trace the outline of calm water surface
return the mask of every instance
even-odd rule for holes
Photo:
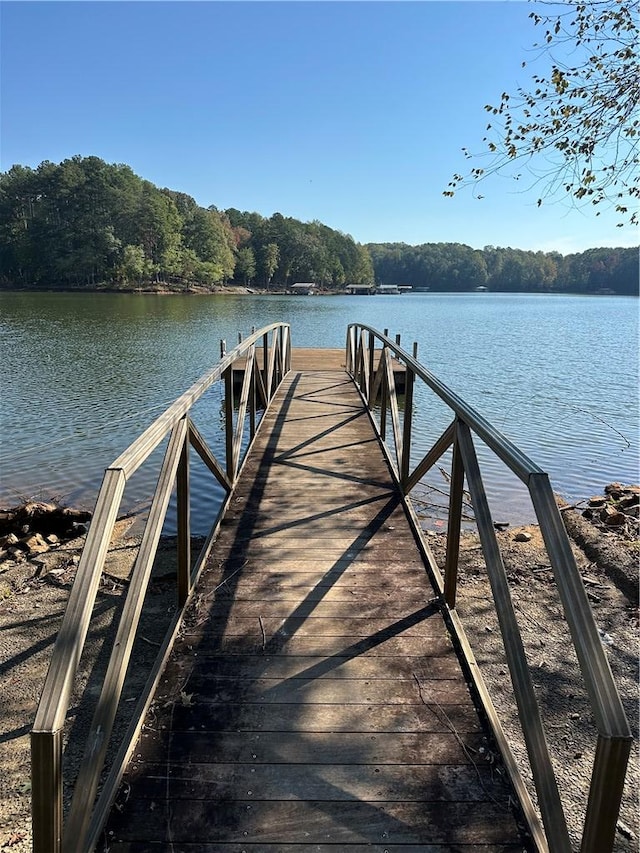
[[[360,321],[402,336],[402,344],[408,351],[417,340],[420,360],[551,474],[553,487],[571,501],[596,493],[609,481],[638,482],[638,300],[624,297],[576,297],[472,293],[328,298],[228,295],[185,296],[94,294],[0,294],[0,336],[5,376],[0,415],[1,474],[0,501],[11,504],[26,496],[61,496],[71,502],[92,505],[105,468],[177,396],[218,361],[220,338],[233,347],[240,333],[279,320],[291,323],[294,346],[343,347],[348,322]],[[527,498],[516,479],[480,448],[481,461],[496,516],[520,522],[533,517]],[[418,393],[416,460],[447,423],[448,412],[430,394]],[[194,471],[195,526],[205,527],[211,501],[211,478]],[[221,389],[213,389],[206,402],[208,439],[220,449]],[[143,501],[154,476],[150,469],[127,493],[129,502]]]

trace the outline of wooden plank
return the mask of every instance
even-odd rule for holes
[[[385,764],[404,766],[409,764],[436,765],[457,765],[469,763],[458,738],[450,732],[423,732],[419,733],[369,732],[243,732],[174,731],[171,735],[170,744],[171,762],[179,764],[233,762],[250,765],[269,764],[331,765],[340,764],[372,765]],[[482,733],[466,733],[465,738],[466,749],[477,751],[482,744]],[[169,751],[169,736],[165,736]]]
[[[229,656],[223,653],[199,653],[200,665],[212,676],[254,681],[258,678],[284,680],[307,677],[312,674],[314,679],[369,679],[373,680],[388,679],[413,681],[415,677],[439,678],[461,680],[462,676],[454,650],[450,648],[443,654],[411,657],[387,656],[382,661],[375,656],[369,657],[358,655],[351,657],[339,655],[334,656],[258,655],[241,655]]]
[[[163,837],[168,826],[172,842],[246,841],[248,836],[257,844],[311,843],[320,841],[341,844],[389,842],[418,844],[427,837],[432,842],[449,844],[451,850],[459,843],[471,843],[480,836],[486,841],[497,843],[512,841],[511,831],[512,820],[508,810],[492,803],[438,802],[435,809],[425,809],[424,803],[299,801],[267,802],[245,800],[220,802],[213,813],[210,802],[205,800],[173,800],[168,808],[167,801],[159,801],[152,809],[147,801],[132,801],[129,809],[132,819],[126,823],[114,815],[113,829],[116,839],[143,839],[150,834]]]
[[[486,800],[487,794],[478,784],[478,773],[483,781],[490,783],[491,768],[487,767],[475,769],[464,765],[436,765],[432,774],[426,779],[423,765],[390,765],[334,764],[330,765],[204,763],[200,764],[173,764],[169,775],[165,764],[151,765],[139,780],[132,774],[130,796],[150,800],[168,797],[173,800],[209,799],[213,796],[222,800],[233,800],[238,790],[243,790],[248,801],[258,797],[261,801],[302,800],[355,801],[363,799],[375,802],[383,789],[386,801],[411,802],[457,801],[476,802]]]
[[[200,697],[209,694],[218,702],[229,702],[236,703],[245,701],[275,705],[292,703],[312,704],[366,705],[373,703],[392,705],[415,704],[424,704],[426,694],[431,702],[440,704],[449,701],[457,704],[469,700],[468,687],[461,680],[433,679],[424,682],[424,690],[421,695],[414,680],[402,680],[322,679],[303,678],[282,680],[260,678],[252,681],[229,678],[224,679],[191,673],[188,683],[188,689]]]
[[[373,703],[363,708],[359,706],[343,706],[327,704],[302,705],[295,703],[282,703],[277,706],[277,718],[274,718],[274,706],[249,702],[238,705],[220,702],[181,701],[157,707],[155,712],[157,723],[155,729],[146,728],[138,745],[137,766],[145,766],[140,761],[152,762],[166,759],[169,742],[164,732],[168,730],[211,732],[222,731],[245,732],[277,731],[284,732],[349,732],[356,729],[374,734],[378,732],[417,733],[431,732],[450,733],[453,726],[460,736],[480,732],[481,728],[475,709],[468,704],[442,703],[439,707],[414,705],[396,705],[392,707]]]
[[[268,599],[269,607],[287,605],[290,613],[291,606],[299,602],[302,596],[306,602],[319,602],[347,605],[351,608],[358,607],[361,602],[367,606],[389,604],[395,600],[398,594],[405,592],[420,594],[424,592],[423,584],[418,583],[412,576],[403,573],[393,579],[393,583],[379,587],[377,581],[361,587],[335,584],[299,584],[294,588],[289,585],[284,587],[276,583],[264,583],[258,586],[240,580],[235,588],[234,602],[258,605]],[[219,598],[224,601],[224,589]]]
[[[269,601],[234,600],[229,607],[229,600],[223,600],[209,610],[212,619],[219,615],[229,619],[260,617],[264,619],[275,617],[287,618],[292,611],[292,600]],[[386,600],[374,603],[361,601],[357,603],[358,619],[366,621],[365,630],[371,619],[388,617],[399,619],[408,614],[406,606],[402,609],[402,603],[396,600],[390,602]],[[314,600],[304,599],[305,603],[313,607],[313,618],[337,620],[350,617],[354,610],[355,601],[327,601],[322,598]]]
[[[299,575],[320,575],[332,585],[342,579],[346,581],[350,578],[357,577],[364,583],[371,583],[371,574],[375,574],[379,584],[391,581],[396,574],[409,574],[413,577],[427,577],[424,568],[415,554],[402,554],[400,559],[385,562],[385,571],[381,572],[379,565],[371,554],[345,556],[337,560],[325,560],[321,554],[317,555],[301,556],[285,566],[268,558],[263,560],[251,560],[251,572],[244,572],[241,576],[248,580],[272,577],[280,578],[284,576],[292,579]],[[218,578],[228,574],[240,565],[248,565],[243,562],[238,563],[238,555],[221,556],[216,552],[216,564],[208,574],[213,584]]]
[[[171,841],[171,853],[342,853],[346,850],[350,853],[452,853],[451,844],[391,844],[387,842],[380,843],[350,844],[346,849],[343,844],[321,843],[281,844],[268,844],[262,843],[254,844],[245,840],[241,842],[232,842],[219,841],[211,843],[201,842],[192,843]],[[109,839],[109,853],[165,853],[166,849],[164,842],[155,843],[132,841],[115,842]],[[466,845],[456,844],[456,853],[522,853],[522,844],[506,844],[500,843],[495,845],[477,844]]]
[[[431,653],[441,654],[450,648],[450,638],[443,629],[440,635],[427,637],[401,635],[380,637],[375,634],[363,638],[338,636],[330,637],[322,634],[318,636],[291,636],[282,648],[275,647],[268,651],[271,656],[278,654],[316,657],[320,655],[342,655],[355,649],[361,657],[394,657],[400,655],[420,658]],[[228,637],[223,641],[219,641],[210,651],[202,654],[223,652],[228,657],[236,655],[266,654],[263,648],[263,638],[258,626],[255,636]],[[202,639],[202,632],[186,631],[182,633],[180,642],[187,648]]]
[[[373,635],[388,637],[397,635],[427,638],[441,635],[443,631],[442,624],[421,617],[423,611],[419,610],[400,619],[344,618],[327,618],[310,615],[293,615],[285,618],[271,617],[261,618],[257,615],[252,617],[233,617],[220,627],[220,623],[207,627],[205,636],[221,638],[237,636],[251,637],[262,636],[268,640],[275,637],[285,643],[293,635],[301,637],[314,637],[369,638]]]
[[[393,573],[390,572],[381,577],[374,566],[361,561],[356,567],[341,572],[333,571],[326,572],[322,567],[314,571],[298,571],[284,573],[275,566],[270,571],[262,569],[256,570],[250,575],[240,577],[235,588],[236,598],[253,599],[280,598],[297,601],[300,597],[342,601],[354,600],[354,596],[366,595],[369,601],[378,596],[388,597],[396,592],[399,587],[411,593],[423,594],[425,590],[424,573],[414,566],[406,567],[401,563]],[[305,563],[309,569],[313,564]],[[220,577],[224,576],[221,567]]]

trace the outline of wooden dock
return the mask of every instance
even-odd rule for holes
[[[510,807],[514,798],[504,779],[483,760],[488,743],[405,514],[402,500],[356,388],[344,369],[344,352],[331,362],[323,349],[321,370],[312,352],[293,352],[291,368],[261,426],[256,443],[241,474],[214,549],[199,584],[103,836],[110,853],[152,851],[286,853],[388,851],[392,853],[463,851],[470,853],[521,851],[527,847]]]

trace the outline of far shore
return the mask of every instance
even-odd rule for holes
[[[185,287],[163,283],[134,287],[99,286],[32,288],[8,287],[0,287],[0,294],[81,294],[138,295],[177,296],[242,295],[279,296],[300,296],[289,289],[280,287],[272,288],[231,284],[209,285],[190,285]],[[480,297],[492,294],[499,295],[576,296],[587,296],[596,297],[609,296],[639,298],[640,292],[629,294],[611,292],[575,291],[569,292],[557,290],[506,290],[494,291],[488,290],[478,294],[475,289],[465,290],[430,290],[418,289],[400,295],[442,295],[446,294],[464,296],[475,294]],[[327,289],[318,288],[313,296],[330,297],[349,295],[345,290]]]

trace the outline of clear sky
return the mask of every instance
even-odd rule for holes
[[[437,0],[418,2],[244,2],[1,2],[0,171],[16,163],[35,167],[43,160],[58,162],[75,154],[95,155],[111,163],[125,163],[154,184],[191,194],[201,206],[234,207],[270,216],[274,211],[306,221],[317,219],[364,242],[462,242],[478,248],[491,245],[567,253],[592,247],[638,245],[638,230],[616,227],[616,214],[578,211],[560,203],[535,206],[537,194],[498,177],[483,184],[481,201],[463,189],[451,200],[441,196],[454,172],[466,170],[462,147],[480,152],[488,118],[483,105],[498,102],[502,92],[529,85],[532,69],[521,65],[535,56],[531,49],[541,34],[529,19],[531,3]]]

